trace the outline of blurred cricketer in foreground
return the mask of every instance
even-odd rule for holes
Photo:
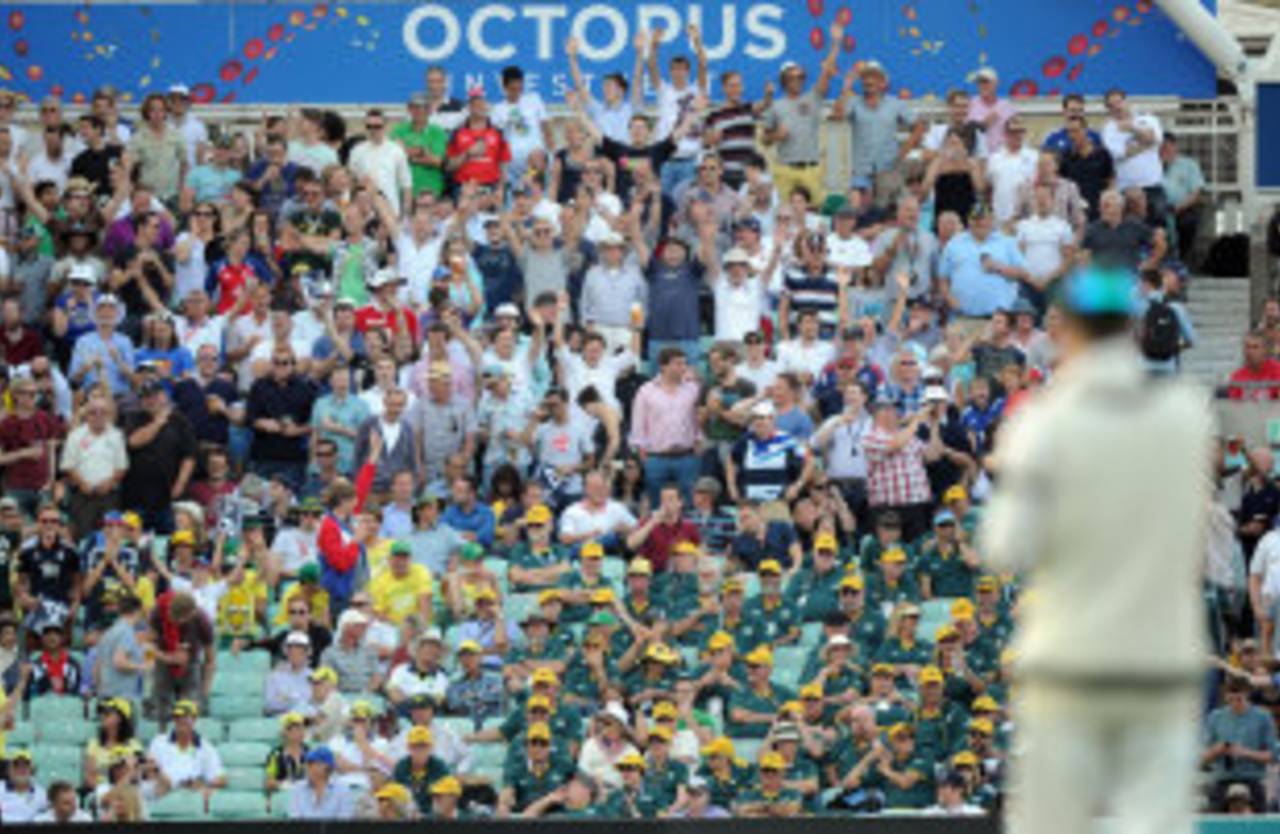
[[[1192,834],[1201,684],[1207,648],[1201,595],[1213,420],[1207,396],[1189,385],[1147,377],[1132,335],[1133,276],[1090,266],[1063,282],[1060,302],[1066,317],[1062,364],[1052,384],[1014,417],[1001,433],[996,448],[997,484],[981,528],[982,551],[993,569],[1023,573],[1026,583],[1015,640],[1014,753],[1007,830],[1013,834],[1081,834],[1098,830],[1095,814],[1112,817],[1123,834]]]

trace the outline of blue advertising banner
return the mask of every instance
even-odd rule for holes
[[[455,96],[477,83],[494,95],[501,67],[517,63],[528,73],[528,86],[552,101],[561,99],[569,83],[563,45],[571,35],[580,39],[583,72],[597,78],[610,70],[630,73],[636,32],[662,30],[661,60],[688,52],[686,26],[699,25],[715,73],[729,67],[743,72],[749,92],[757,95],[786,59],[800,62],[815,72],[835,21],[846,24],[840,48],[842,70],[874,57],[889,69],[892,87],[905,98],[940,94],[985,64],[995,67],[1013,96],[1056,95],[1070,90],[1095,95],[1116,84],[1136,94],[1212,97],[1215,83],[1214,69],[1149,0],[720,0],[716,2],[499,2],[455,0],[441,3],[97,4],[84,3],[8,4],[0,16],[0,84],[33,99],[52,92],[73,101],[86,99],[99,84],[111,83],[134,101],[177,82],[188,84],[197,100],[268,104],[288,102],[331,103],[398,102],[422,87],[425,68],[438,63],[450,70]]]

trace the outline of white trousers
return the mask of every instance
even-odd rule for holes
[[[1084,834],[1101,831],[1099,816],[1109,817],[1105,829],[1110,834],[1193,834],[1199,727],[1199,689],[1190,687],[1127,689],[1069,688],[1025,681],[1015,692],[1014,717],[1015,754],[1010,761],[1011,773],[1007,831],[1011,834]]]

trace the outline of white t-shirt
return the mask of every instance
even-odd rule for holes
[[[221,355],[226,324],[225,318],[220,316],[210,316],[197,326],[193,326],[186,317],[178,317],[175,322],[175,331],[180,343],[189,350],[194,358],[201,347],[208,344],[218,349]]]
[[[271,551],[281,556],[281,570],[294,575],[305,565],[317,560],[317,538],[318,530],[309,533],[299,527],[290,527],[279,530],[271,544]]]
[[[493,106],[491,118],[494,124],[502,130],[511,150],[513,161],[523,162],[533,150],[544,148],[542,126],[547,117],[545,106],[540,96],[533,92],[524,92],[514,103],[504,99]]]
[[[1043,218],[1032,216],[1019,221],[1016,226],[1016,238],[1023,252],[1026,269],[1034,276],[1038,278],[1054,273],[1062,264],[1062,246],[1072,244],[1074,237],[1070,225],[1063,219],[1057,216],[1051,215]]]
[[[401,212],[401,193],[411,189],[412,183],[406,152],[398,142],[388,141],[377,143],[366,140],[356,145],[351,152],[349,166],[357,176],[368,176],[383,196],[387,199],[396,215]]]
[[[193,290],[204,290],[209,265],[205,258],[205,242],[187,232],[181,232],[176,239],[176,245],[181,245],[185,242],[190,241],[187,260],[175,263],[175,282],[173,297],[178,300],[182,300]]]
[[[269,335],[256,345],[238,370],[240,384],[246,390],[251,386],[254,379],[252,368],[262,362],[269,362],[275,352],[278,343]],[[290,338],[288,345],[293,352],[298,363],[308,360],[312,357],[312,347],[313,343],[295,335]]]
[[[834,267],[864,268],[872,263],[872,254],[870,248],[864,239],[855,234],[846,240],[834,234],[827,238],[827,262]]]
[[[1015,153],[1003,147],[992,153],[987,161],[988,177],[991,183],[993,196],[992,205],[997,223],[1002,224],[1012,219],[1016,211],[1018,191],[1023,184],[1031,181],[1035,177],[1038,155],[1035,150],[1025,146]]]
[[[1133,120],[1135,127],[1145,128],[1154,132],[1154,142],[1144,150],[1130,158],[1125,158],[1128,151],[1128,143],[1135,138],[1132,133],[1121,129],[1115,120],[1108,120],[1104,125],[1101,135],[1103,144],[1114,159],[1116,174],[1115,188],[1122,191],[1131,187],[1145,188],[1160,185],[1163,181],[1163,167],[1159,157],[1159,148],[1163,135],[1160,123],[1156,117],[1146,114],[1135,114]]]
[[[589,534],[594,538],[599,538],[613,532],[620,525],[632,528],[636,523],[636,519],[624,505],[614,500],[609,500],[603,509],[596,511],[591,510],[584,500],[575,503],[569,507],[561,517],[559,530],[563,534],[574,536],[581,536]]]
[[[815,379],[820,376],[824,367],[835,358],[836,352],[834,344],[829,341],[817,340],[806,346],[800,339],[791,339],[778,346],[778,362],[782,370],[802,374],[808,374]]]
[[[1256,546],[1250,566],[1250,575],[1261,579],[1261,589],[1264,599],[1275,601],[1280,599],[1280,530],[1271,530],[1261,538]]]
[[[185,143],[187,154],[187,163],[189,168],[193,168],[198,164],[197,155],[198,146],[208,142],[208,131],[206,125],[198,118],[187,112],[181,122],[172,122],[173,126],[181,135]]]
[[[764,308],[764,298],[759,279],[750,275],[739,285],[732,284],[727,276],[721,275],[714,285],[715,319],[715,338],[719,341],[742,341],[747,333],[759,331],[761,314]]]
[[[571,401],[575,401],[579,393],[588,386],[594,386],[604,401],[614,408],[618,406],[614,389],[618,378],[624,370],[635,365],[637,357],[629,351],[603,355],[595,367],[589,366],[578,353],[562,348],[556,353],[564,374],[564,382]]]
[[[678,90],[668,82],[662,81],[657,93],[657,110],[658,118],[655,136],[660,140],[665,138],[676,128],[697,95],[696,84],[689,83],[684,89]],[[692,158],[697,156],[701,146],[698,130],[691,130],[677,142],[675,158]]]
[[[219,755],[211,743],[203,738],[198,746],[180,750],[172,740],[170,734],[161,734],[153,739],[148,748],[148,752],[167,779],[175,787],[198,778],[206,783],[217,780],[223,775],[224,769]]]
[[[949,122],[942,122],[931,125],[921,142],[921,146],[925,151],[940,152],[950,129]],[[987,141],[984,130],[977,130],[975,138],[975,147],[972,154],[975,158],[984,159],[988,157]]]
[[[116,472],[128,469],[128,460],[123,433],[115,426],[109,426],[100,434],[93,433],[87,424],[81,424],[70,432],[63,447],[61,466],[62,471],[75,471],[86,484],[94,486],[107,482]]]
[[[418,307],[425,307],[432,284],[432,276],[438,264],[443,238],[436,235],[430,236],[419,246],[409,232],[402,232],[397,239],[396,246],[397,272],[406,281],[400,285],[397,295],[398,302]]]
[[[736,366],[736,375],[747,380],[755,385],[757,392],[762,392],[772,385],[782,370],[776,361],[766,359],[759,367],[753,368],[744,361]]]

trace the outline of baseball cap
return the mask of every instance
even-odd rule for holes
[[[868,59],[860,63],[859,70],[859,75],[864,75],[877,73],[886,78],[889,76],[883,64],[875,59]]]
[[[1065,308],[1073,315],[1084,318],[1107,316],[1127,316],[1133,312],[1136,282],[1132,274],[1125,270],[1095,266],[1091,266],[1073,273],[1062,285],[1061,299]]]
[[[994,68],[990,67],[982,67],[974,73],[974,79],[977,81],[998,81],[998,74]]]
[[[169,86],[168,91],[168,95],[176,95],[184,97],[189,97],[190,91],[186,84],[179,83],[175,83]]]
[[[68,273],[68,281],[74,283],[86,283],[91,284],[96,283],[96,275],[91,265],[87,263],[77,263],[71,267]]]
[[[737,247],[735,247],[728,250],[723,257],[722,262],[725,266],[736,264],[750,265],[751,259],[746,251]]]
[[[519,318],[520,314],[518,307],[514,303],[507,302],[499,305],[494,309],[494,317],[506,317]]]
[[[284,644],[286,647],[291,646],[300,646],[310,648],[311,642],[307,634],[301,631],[292,631],[286,637]]]
[[[431,745],[433,741],[431,732],[429,728],[420,726],[414,726],[409,731],[407,738],[407,744],[411,746],[416,745]]]
[[[774,417],[776,414],[776,409],[773,403],[768,400],[762,400],[751,407],[750,412],[750,418]]]
[[[335,758],[333,752],[326,746],[321,746],[310,749],[306,754],[303,761],[308,764],[317,762],[322,763],[331,768],[335,767]]]

